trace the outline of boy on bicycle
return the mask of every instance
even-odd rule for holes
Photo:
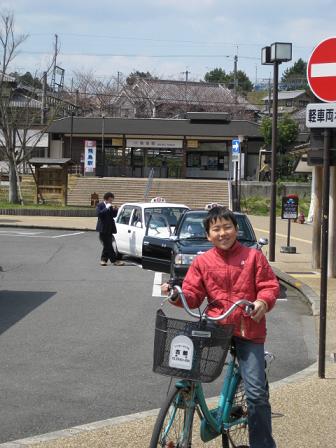
[[[265,314],[272,309],[279,294],[279,284],[267,260],[260,250],[246,247],[237,241],[238,226],[234,213],[225,207],[214,207],[209,212],[204,222],[208,240],[213,243],[214,247],[208,251],[196,257],[189,269],[183,282],[182,289],[188,303],[191,308],[199,307],[206,297],[209,304],[207,313],[211,316],[217,316],[222,314],[234,303],[242,299],[247,299],[254,302],[254,309],[251,316],[245,313],[244,309],[238,308],[227,318],[224,323],[234,323],[234,339],[242,377],[244,382],[248,409],[248,421],[250,448],[275,448],[275,442],[272,436],[271,411],[265,378],[264,345],[266,334],[266,325]],[[171,287],[166,282],[162,287],[162,293],[168,293]],[[174,293],[171,302],[181,307],[180,301]]]

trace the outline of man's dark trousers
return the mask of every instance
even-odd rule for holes
[[[108,233],[104,233],[100,232],[99,234],[99,238],[103,246],[103,249],[101,255],[101,260],[107,262],[109,259],[113,264],[117,259],[116,254],[113,248],[113,243],[115,240],[113,235]]]

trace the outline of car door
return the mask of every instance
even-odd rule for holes
[[[142,209],[139,207],[134,207],[132,213],[129,225],[128,231],[129,243],[128,250],[129,255],[136,257],[142,257],[142,248],[143,238],[145,234],[144,220],[143,218]]]
[[[133,205],[124,205],[118,214],[116,221],[117,230],[117,234],[115,236],[116,241],[117,249],[120,254],[129,254],[130,246],[130,236],[129,227],[130,221],[134,207]]]
[[[149,269],[154,271],[170,273],[171,263],[171,256],[175,242],[175,238],[171,236],[167,237],[161,237],[165,234],[162,231],[160,232],[161,227],[158,227],[162,219],[162,215],[158,216],[154,214],[149,217],[146,228],[146,233],[143,240],[142,251],[142,265],[143,269]],[[166,223],[169,235],[170,233],[170,227],[168,222]],[[158,236],[154,236],[156,232]]]

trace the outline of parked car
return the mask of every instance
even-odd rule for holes
[[[167,203],[161,198],[154,198],[151,202],[135,203],[125,203],[119,208],[116,220],[117,234],[115,235],[116,245],[116,250],[119,257],[123,255],[128,255],[142,258],[142,253],[143,239],[146,231],[146,226],[150,217],[152,217],[150,226],[147,230],[149,236],[155,236],[159,238],[169,237],[174,230],[177,223],[183,213],[189,209],[186,205],[175,203]]]
[[[148,223],[146,234],[143,240],[142,259],[142,268],[149,269],[160,272],[170,273],[171,276],[177,283],[182,281],[191,263],[196,256],[210,249],[213,245],[207,239],[203,221],[209,211],[206,210],[189,210],[182,215],[175,229],[168,238],[160,238],[150,233],[151,219]],[[252,226],[246,214],[234,212],[238,223],[238,232],[237,239],[243,244],[249,247],[254,247],[260,249],[264,245],[268,243],[267,239],[261,238],[258,242]]]

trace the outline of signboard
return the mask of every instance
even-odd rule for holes
[[[286,196],[282,196],[282,210],[281,215],[282,219],[297,219],[298,215],[298,196],[294,195],[290,195]]]
[[[233,140],[232,141],[232,161],[239,161],[240,149],[240,143],[239,139],[235,139]]]
[[[336,128],[336,103],[312,103],[307,105],[306,112],[306,126],[309,128]],[[336,84],[336,77],[335,82]]]
[[[182,148],[183,146],[183,141],[181,140],[169,140],[149,139],[127,139],[126,142],[126,147],[147,148]]]
[[[313,51],[309,59],[307,66],[307,77],[310,88],[317,98],[325,102],[336,102],[336,37],[332,37],[326,39],[318,44]]]
[[[96,141],[93,141],[85,140],[85,145],[84,166],[84,172],[87,173],[93,173],[96,167]]]

